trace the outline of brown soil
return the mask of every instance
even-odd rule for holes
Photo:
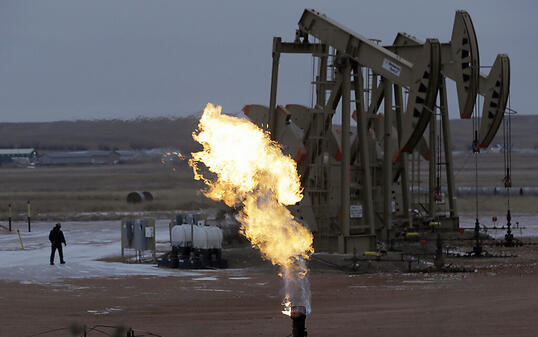
[[[88,325],[126,325],[134,328],[137,336],[148,336],[147,331],[163,336],[288,336],[291,332],[291,320],[280,313],[281,281],[271,268],[264,265],[255,268],[233,269],[222,271],[205,271],[196,277],[135,277],[111,279],[72,279],[50,285],[30,285],[0,282],[0,337],[29,336],[51,329],[66,327],[73,323]],[[538,249],[536,245],[507,250],[520,254],[518,258],[454,259],[447,261],[477,271],[469,273],[411,273],[346,274],[338,272],[315,270],[311,276],[313,311],[307,319],[308,336],[537,336],[538,270],[536,260]],[[67,331],[58,331],[43,336],[69,336]],[[218,280],[195,280],[199,277],[214,277]],[[107,336],[92,331],[88,336]],[[107,308],[117,309],[104,314]],[[235,277],[251,277],[247,279],[232,279]]]

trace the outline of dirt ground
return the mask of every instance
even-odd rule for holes
[[[65,327],[75,323],[88,325],[124,325],[134,328],[137,336],[179,336],[183,337],[206,336],[285,336],[291,335],[291,319],[281,314],[281,281],[272,268],[264,265],[257,267],[204,271],[198,277],[136,277],[93,279],[70,279],[46,285],[24,284],[13,282],[0,282],[0,337],[34,336],[43,331]],[[537,265],[538,245],[503,250],[519,254],[517,258],[455,259],[446,261],[474,271],[466,273],[398,273],[348,274],[320,268],[311,273],[312,301],[312,312],[307,319],[308,336],[538,336],[538,270]],[[70,336],[67,331],[56,331],[41,336]],[[108,336],[103,332],[93,331],[87,336]],[[101,331],[112,331],[102,327]]]

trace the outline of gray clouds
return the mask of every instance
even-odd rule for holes
[[[511,56],[512,74],[512,105],[522,113],[535,113],[535,105],[538,51],[538,23],[534,16],[538,7],[534,1],[454,1],[450,3],[433,1],[377,1],[368,3],[360,1],[189,1],[93,0],[89,1],[61,0],[33,1],[3,0],[0,5],[0,121],[40,121],[103,118],[132,118],[138,116],[178,116],[200,111],[208,101],[224,106],[225,111],[237,113],[245,103],[268,104],[272,36],[282,36],[284,40],[293,40],[297,22],[304,7],[315,8],[365,36],[382,39],[384,43],[391,43],[397,31],[405,31],[420,38],[437,37],[442,41],[449,40],[455,9],[467,9],[471,14],[479,40],[481,64],[491,64],[498,53],[507,53]],[[278,103],[310,103],[311,61],[308,57],[283,55],[282,59]],[[455,99],[451,99],[451,116],[457,116]]]

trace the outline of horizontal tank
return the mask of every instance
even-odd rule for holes
[[[221,249],[223,236],[222,231],[220,228],[212,226],[202,226],[186,224],[178,225],[172,227],[171,237],[172,245],[178,247],[184,247],[191,246],[191,241],[193,248],[205,250],[208,249]]]

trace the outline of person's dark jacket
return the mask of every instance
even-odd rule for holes
[[[49,235],[49,241],[50,239],[52,245],[56,246],[60,246],[62,243],[66,244],[66,241],[63,233],[59,227],[56,227],[52,229]]]

